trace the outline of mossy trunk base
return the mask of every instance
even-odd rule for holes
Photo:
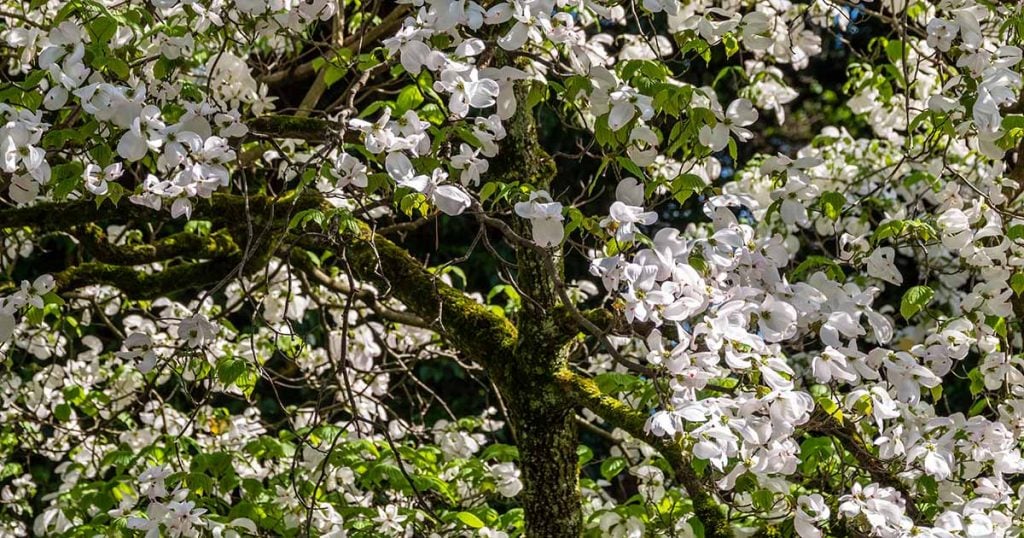
[[[578,479],[577,432],[572,411],[568,411],[557,416],[547,417],[513,415],[524,485],[524,490],[521,497],[526,517],[526,536],[530,538],[578,538],[582,530],[581,502]]]

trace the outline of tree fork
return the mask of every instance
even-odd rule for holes
[[[565,367],[568,348],[559,344],[562,339],[562,330],[549,318],[531,318],[520,323],[518,344],[509,367],[498,373],[496,383],[509,408],[511,424],[519,452],[524,485],[522,502],[526,518],[526,535],[532,538],[577,538],[582,532],[582,503],[579,486],[579,469],[577,452],[578,434],[573,402],[559,385],[556,372]]]

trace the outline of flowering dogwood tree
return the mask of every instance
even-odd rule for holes
[[[1006,0],[647,0],[621,3],[583,0],[1,0],[0,44],[0,536],[751,536],[1015,536],[1024,525],[1024,297],[1024,108],[1020,95],[1024,6]]]

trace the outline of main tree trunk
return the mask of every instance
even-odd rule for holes
[[[546,267],[553,265],[556,272],[561,272],[561,251],[557,247],[545,252],[516,245],[516,283],[523,296],[522,308],[517,321],[518,338],[514,352],[493,362],[502,365],[490,370],[509,409],[511,425],[519,452],[524,488],[521,497],[526,520],[526,536],[530,538],[579,538],[583,527],[577,449],[578,441],[574,407],[555,379],[555,374],[566,366],[564,330],[556,328],[552,313],[559,301],[554,277]],[[516,83],[517,111],[507,124],[508,135],[502,143],[502,151],[492,163],[492,171],[507,183],[518,182],[530,185],[535,189],[549,189],[551,180],[557,173],[554,162],[541,146],[533,113],[528,106],[529,82]],[[530,225],[523,219],[515,219],[511,225],[522,237],[531,237]]]
[[[579,538],[582,527],[581,500],[578,481],[577,430],[572,410],[562,410],[556,413],[536,414],[525,400],[535,397],[531,390],[525,390],[518,397],[519,402],[510,409],[518,447],[524,487],[521,498],[526,517],[526,536],[533,538]]]

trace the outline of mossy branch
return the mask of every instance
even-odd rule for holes
[[[361,51],[370,50],[379,39],[388,35],[405,19],[411,8],[409,5],[400,5],[390,9],[392,11],[375,24],[367,24],[364,29],[351,35],[339,44],[340,48]],[[317,73],[315,66],[317,60],[324,60],[326,65],[327,58],[332,58],[337,49],[333,48],[326,53],[312,60],[259,77],[260,82],[272,85],[292,83],[307,79]]]
[[[290,250],[288,258],[291,264],[299,269],[313,281],[335,292],[351,296],[366,305],[383,319],[410,326],[426,328],[430,325],[418,316],[409,312],[399,311],[388,308],[379,301],[375,291],[365,288],[353,289],[345,279],[333,278],[319,269],[313,262],[306,251],[294,248]]]
[[[67,230],[89,223],[110,222],[126,222],[136,220],[153,222],[171,219],[170,215],[150,208],[129,203],[116,205],[105,203],[98,206],[92,199],[66,202],[46,202],[28,206],[0,210],[0,229],[25,227],[40,231]],[[200,200],[195,203],[192,215],[192,220],[204,220],[236,226],[251,218],[260,219],[274,214],[276,218],[283,218],[289,212],[319,207],[322,200],[317,194],[293,193],[287,196],[273,197],[262,195],[240,195],[216,193],[206,202]]]
[[[188,232],[181,232],[160,239],[152,243],[127,245],[117,245],[110,243],[104,231],[96,224],[90,223],[85,225],[78,235],[88,250],[98,261],[118,265],[139,265],[163,261],[179,257],[198,259],[222,258],[240,253],[239,248],[232,238],[222,229],[207,237]]]
[[[248,121],[247,125],[251,134],[274,138],[286,138],[303,140],[309,142],[325,142],[339,139],[342,133],[342,126],[338,123],[318,118],[283,115],[266,115]]]
[[[376,284],[384,295],[392,295],[459,349],[485,366],[502,368],[501,359],[510,356],[516,346],[518,333],[509,320],[443,282],[403,249],[359,223],[357,232],[348,232],[339,236],[305,235],[297,238],[298,245],[304,248],[332,252],[348,266],[342,270],[350,270],[356,278]]]
[[[243,260],[236,242],[226,235],[215,234],[206,239],[190,234],[175,234],[150,245],[131,247],[109,247],[96,223],[162,219],[168,216],[147,208],[130,204],[97,206],[93,201],[74,201],[0,210],[0,229],[26,227],[38,230],[67,230],[88,225],[91,245],[98,260],[71,267],[55,275],[59,289],[64,291],[94,284],[111,284],[133,298],[145,299],[189,289],[197,289],[218,282],[239,268],[244,260],[245,270],[257,270],[265,255]],[[516,347],[517,331],[509,321],[439,280],[403,249],[359,223],[357,233],[347,233],[341,236],[307,235],[297,239],[301,246],[332,251],[347,260],[357,278],[375,283],[386,293],[394,295],[417,316],[476,360],[498,363],[492,357],[508,356]],[[319,207],[323,200],[315,195],[296,195],[277,198],[259,195],[214,194],[209,203],[196,204],[192,218],[211,220],[235,229],[250,219],[282,232],[292,211]],[[175,258],[217,258],[209,261],[173,265],[157,273],[151,274],[124,266]],[[261,241],[264,247],[249,245],[253,249],[263,250],[278,240],[274,237],[264,237]]]
[[[131,204],[124,204],[120,206],[105,204],[99,206],[93,201],[82,200],[67,202],[46,202],[24,207],[11,208],[0,210],[0,229],[6,229],[26,227],[41,231],[63,230],[67,231],[74,227],[88,223],[108,221],[113,222],[123,222],[137,218],[152,218],[158,214],[151,209]]]
[[[662,454],[672,467],[677,479],[686,490],[693,503],[695,514],[705,528],[705,537],[733,537],[732,529],[711,494],[709,494],[691,466],[688,457],[677,444],[668,439],[650,435],[645,429],[646,418],[640,412],[621,401],[601,391],[593,380],[567,370],[562,370],[555,375],[563,389],[577,404],[590,410],[610,424],[625,431],[634,437],[642,440],[658,450]]]
[[[86,201],[48,203],[0,211],[0,229],[26,227],[39,231],[79,229],[84,242],[96,259],[70,267],[54,275],[58,291],[67,291],[95,284],[115,286],[133,299],[149,299],[176,292],[203,288],[220,282],[234,274],[245,275],[264,267],[292,211],[312,207],[320,202],[317,198],[293,195],[279,198],[215,194],[208,203],[197,204],[192,217],[220,223],[227,227],[207,237],[189,233],[177,233],[145,245],[112,245],[106,239],[98,222],[158,221],[170,216],[128,203],[118,207]],[[170,260],[175,258],[207,260],[189,263],[171,264],[160,271],[151,273],[127,266]],[[246,222],[257,224],[258,236],[246,240]],[[245,240],[245,251],[238,245]]]
[[[869,451],[853,424],[849,422],[841,422],[832,415],[818,407],[814,412],[806,427],[807,432],[829,435],[837,438],[841,441],[841,445],[854,457],[875,482],[887,487],[891,487],[901,493],[906,503],[907,514],[918,524],[924,523],[923,518],[914,501],[914,496],[898,478],[887,468],[883,461]]]
[[[228,258],[175,265],[157,272],[149,273],[128,267],[98,262],[87,262],[67,269],[54,275],[57,291],[65,292],[91,285],[101,284],[116,287],[129,297],[138,300],[152,299],[178,292],[203,288],[216,283],[230,275],[241,264],[241,257],[237,255]]]

